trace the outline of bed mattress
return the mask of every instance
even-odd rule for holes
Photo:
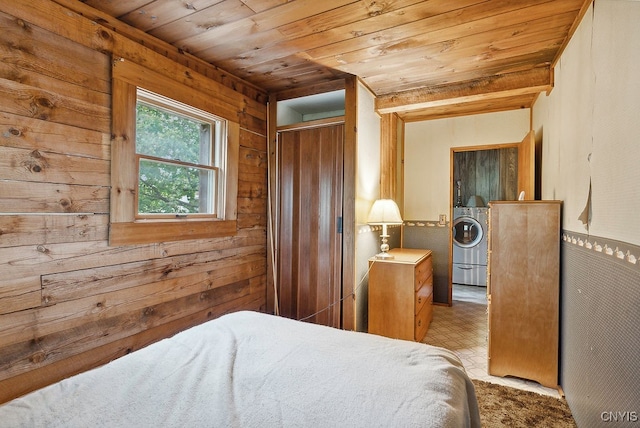
[[[23,427],[338,427],[476,427],[480,424],[474,388],[459,359],[450,351],[437,347],[362,333],[345,331],[255,312],[244,311],[229,314],[197,326],[92,370],[64,380],[0,406],[0,420],[5,426]]]

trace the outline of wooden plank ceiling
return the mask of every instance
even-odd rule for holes
[[[397,112],[404,120],[421,120],[437,117],[529,107],[539,92],[550,90],[553,84],[553,66],[592,0],[302,0],[83,0],[76,0],[149,34],[272,93],[293,93],[300,88],[327,87],[347,74],[357,75],[378,97],[376,106],[381,113]]]

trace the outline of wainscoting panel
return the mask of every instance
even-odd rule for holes
[[[449,230],[450,222],[440,226],[437,221],[405,221],[403,228],[403,248],[414,248],[427,249],[432,250],[433,268],[434,303],[448,304],[449,264]]]
[[[563,235],[562,253],[561,336],[561,382],[568,402],[578,426],[600,426],[607,423],[617,426],[638,426],[640,419],[640,262],[640,247],[628,244],[565,231]]]

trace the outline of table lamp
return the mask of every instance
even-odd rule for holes
[[[403,223],[398,206],[392,199],[379,199],[374,202],[369,214],[367,223],[371,225],[382,225],[382,230],[381,237],[382,241],[380,253],[376,255],[376,258],[381,259],[393,259],[393,256],[388,253],[389,248],[388,241],[387,225],[403,224]]]

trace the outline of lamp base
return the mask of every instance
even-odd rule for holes
[[[377,259],[384,260],[390,260],[394,259],[394,256],[386,252],[382,252],[375,255],[376,260]]]

